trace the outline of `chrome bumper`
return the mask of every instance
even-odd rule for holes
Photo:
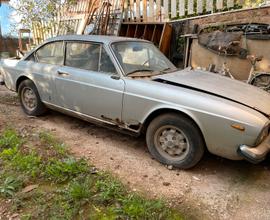
[[[0,85],[4,85],[5,83],[2,75],[0,73]]]
[[[246,145],[241,145],[238,149],[238,154],[245,158],[247,160],[251,162],[256,164],[264,160],[266,156],[270,151],[270,135],[268,135],[262,143],[255,147],[251,147]]]

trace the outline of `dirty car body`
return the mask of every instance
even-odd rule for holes
[[[153,143],[161,147],[153,153],[161,152],[156,157],[160,162],[177,166],[181,168],[189,168],[195,165],[201,157],[202,153],[193,158],[196,162],[178,166],[177,160],[185,160],[184,153],[188,158],[188,151],[196,150],[196,144],[192,140],[200,137],[204,146],[213,154],[233,160],[240,160],[244,158],[252,162],[259,162],[264,159],[269,151],[270,97],[268,93],[244,83],[209,73],[190,69],[178,70],[148,41],[116,37],[100,36],[63,36],[48,40],[27,55],[21,61],[9,60],[2,60],[0,70],[4,77],[5,85],[10,89],[20,93],[20,84],[26,80],[30,81],[35,87],[43,106],[82,118],[86,120],[137,135],[144,133],[149,136],[147,144]],[[183,119],[187,127],[191,124],[197,136],[183,132],[185,127],[181,128],[181,122],[174,124],[178,116]],[[33,95],[27,85],[22,88],[26,101],[20,101],[27,107],[27,103]],[[28,102],[30,111],[37,103]],[[169,114],[173,114],[176,118],[171,120]],[[161,120],[165,121],[162,125],[158,125]],[[183,146],[177,149],[177,144]],[[150,126],[153,131],[148,131]],[[162,119],[161,115],[165,115]],[[181,153],[182,157],[178,157]]]

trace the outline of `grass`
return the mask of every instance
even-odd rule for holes
[[[160,200],[151,200],[128,190],[123,184],[109,174],[101,172],[93,172],[94,167],[87,164],[84,159],[76,159],[69,154],[64,144],[47,132],[41,132],[38,136],[38,141],[32,142],[28,138],[23,139],[15,130],[7,129],[0,136],[0,195],[1,201],[8,198],[12,202],[9,208],[9,212],[20,213],[20,219],[110,219],[183,219],[180,213],[167,207],[166,203]],[[26,193],[23,189],[32,185],[39,185]]]

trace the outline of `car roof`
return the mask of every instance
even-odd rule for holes
[[[62,35],[64,36],[59,36],[46,40],[46,43],[50,42],[63,40],[72,41],[92,41],[100,43],[109,44],[113,42],[126,41],[137,41],[148,42],[146,41],[141,39],[124,37],[113,36],[99,35]]]

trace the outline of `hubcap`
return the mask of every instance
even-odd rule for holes
[[[183,132],[178,128],[174,126],[170,125],[166,126],[164,126],[158,129],[155,134],[154,139],[155,145],[160,154],[166,158],[170,160],[172,160],[176,161],[184,159],[188,153],[190,146],[189,142],[187,138]]]
[[[37,98],[34,92],[31,88],[26,87],[24,88],[23,89],[21,94],[22,100],[22,102],[24,106],[27,110],[32,111],[36,108],[37,104]]]

